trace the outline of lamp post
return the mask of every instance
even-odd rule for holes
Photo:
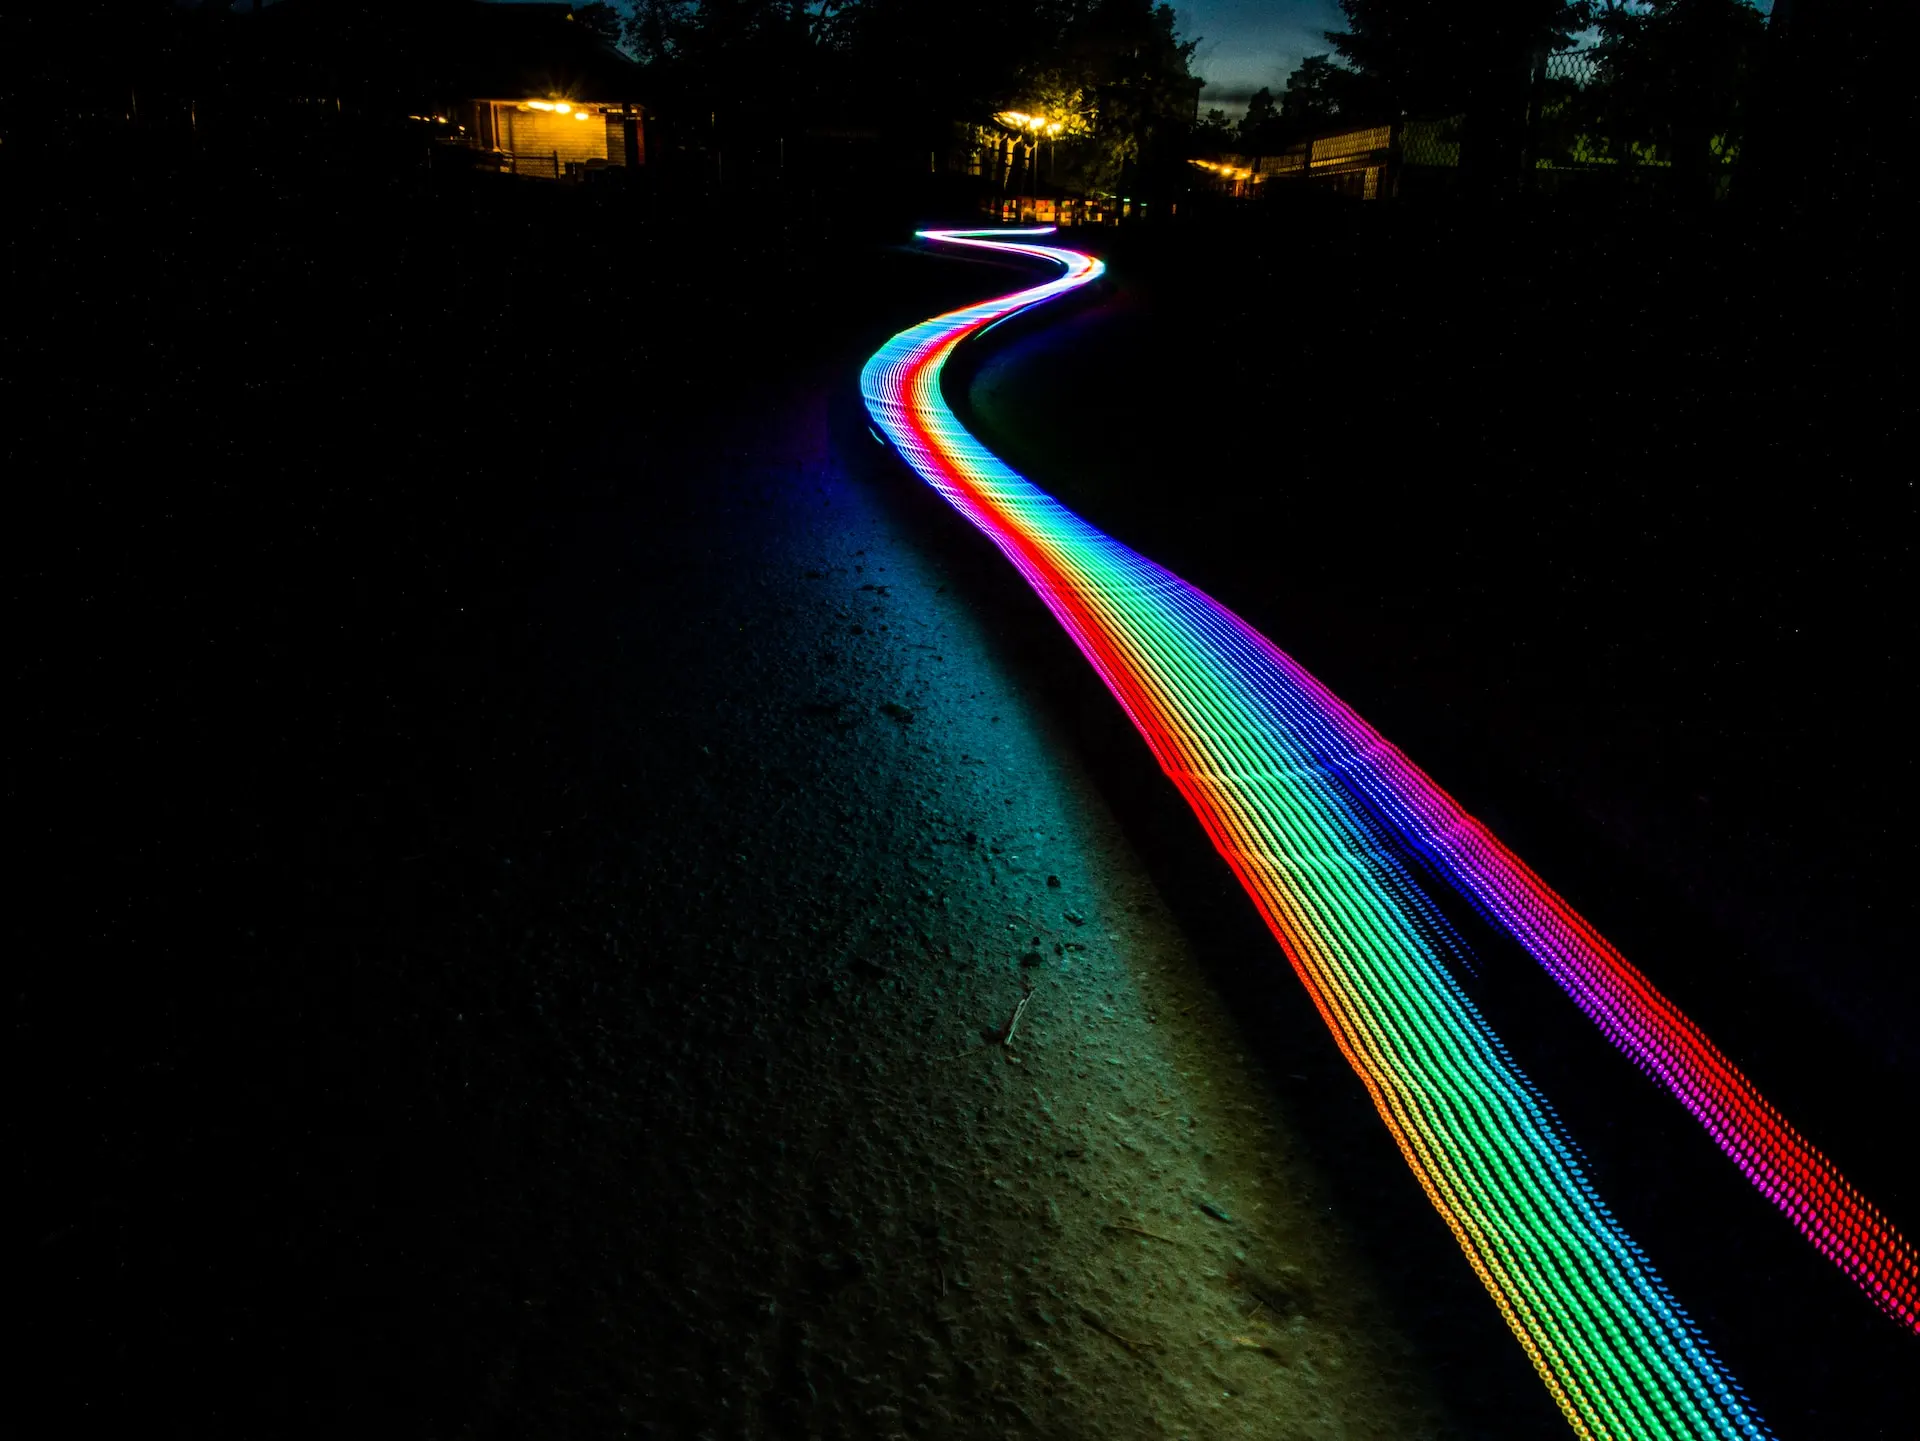
[[[1010,147],[1023,142],[1027,148],[1026,162],[1029,197],[1037,207],[1038,191],[1038,151],[1042,140],[1051,142],[1049,153],[1049,185],[1053,180],[1053,167],[1057,158],[1057,140],[1064,128],[1064,122],[1049,120],[1046,116],[1017,111],[1002,111],[996,117],[999,123],[1016,134],[1017,140],[1010,142]]]
[[[1034,172],[1032,187],[1036,222],[1038,218],[1038,168],[1037,164],[1039,143],[1046,130],[1047,122],[1044,117],[1036,115],[1032,117],[1030,122],[1033,138],[1031,145]]]

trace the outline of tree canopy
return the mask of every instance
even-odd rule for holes
[[[1343,111],[1342,94],[1353,78],[1352,73],[1334,64],[1329,53],[1306,56],[1288,79],[1281,102],[1280,115],[1286,122],[1308,125],[1337,118]]]
[[[625,32],[628,48],[654,70],[658,85],[682,110],[750,130],[810,124],[871,129],[934,145],[957,124],[990,127],[1001,113],[1044,115],[1059,164],[1079,186],[1110,191],[1126,167],[1154,162],[1185,144],[1201,82],[1189,70],[1195,43],[1179,37],[1171,7],[1148,0],[717,0],[637,0]]]
[[[1631,6],[1619,0],[1603,0],[1595,17],[1601,85],[1622,138],[1683,149],[1705,138],[1703,132],[1731,135],[1739,128],[1748,78],[1756,67],[1765,34],[1765,20],[1748,0],[1643,0]]]
[[[627,17],[603,0],[594,1],[573,10],[574,21],[609,44],[618,45],[622,42]]]
[[[1372,108],[1385,114],[1458,112],[1472,107],[1483,95],[1524,88],[1530,56],[1543,49],[1562,47],[1587,21],[1587,6],[1577,0],[1339,0],[1348,29],[1327,34],[1328,44],[1353,73],[1348,108]]]
[[[1630,165],[1646,163],[1671,164],[1697,192],[1706,193],[1712,177],[1736,156],[1746,125],[1749,100],[1766,34],[1764,18],[1745,0],[1597,0],[1592,18],[1600,39],[1591,52],[1598,64],[1587,84],[1550,80],[1541,109],[1541,147],[1544,154]]]

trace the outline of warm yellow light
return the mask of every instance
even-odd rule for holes
[[[998,112],[996,117],[1000,122],[1012,128],[1028,130],[1036,133],[1045,132],[1049,134],[1057,135],[1062,127],[1060,123],[1050,123],[1044,116],[1018,111]]]
[[[553,111],[557,108],[553,103],[539,100],[529,100],[526,104],[528,108],[541,111]]]
[[[556,104],[553,108],[560,114],[564,115],[570,113],[572,108],[569,104],[562,102]]]

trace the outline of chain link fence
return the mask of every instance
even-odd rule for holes
[[[1736,127],[1689,120],[1688,105],[1617,72],[1602,49],[1587,47],[1539,55],[1534,62],[1526,94],[1517,188],[1526,195],[1615,203],[1659,199],[1675,201],[1725,199],[1735,182],[1740,150]],[[1283,195],[1304,182],[1364,198],[1409,197],[1447,193],[1457,187],[1469,123],[1464,115],[1407,117],[1391,125],[1344,129],[1295,144],[1277,156],[1233,158],[1249,169],[1254,184],[1238,186],[1237,194]]]
[[[1523,189],[1538,195],[1614,199],[1648,198],[1722,200],[1732,191],[1739,154],[1739,140],[1728,123],[1692,122],[1686,97],[1647,94],[1645,85],[1620,72],[1601,49],[1589,47],[1547,54],[1536,62],[1528,99]]]

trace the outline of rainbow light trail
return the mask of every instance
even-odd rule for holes
[[[869,414],[911,467],[996,544],[1054,613],[1134,722],[1260,910],[1407,1160],[1578,1434],[1605,1438],[1758,1437],[1770,1434],[1639,1251],[1591,1188],[1572,1143],[1444,965],[1445,928],[1399,850],[1446,878],[1532,952],[1612,1040],[1681,1099],[1750,1178],[1898,1321],[1916,1324],[1914,1251],[1770,1106],[1693,1025],[1513,855],[1373,729],[1251,627],[1207,596],[1086,523],[1006,466],[962,427],[941,396],[940,373],[956,346],[1004,318],[1097,279],[1104,264],[1080,252],[1003,238],[1049,231],[922,232],[926,238],[1053,261],[1066,269],[1058,279],[931,319],[894,337],[866,363],[861,384]]]

